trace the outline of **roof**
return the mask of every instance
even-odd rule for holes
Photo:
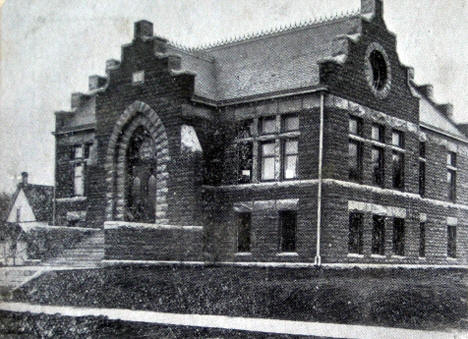
[[[10,212],[21,190],[23,190],[25,195],[37,221],[47,221],[51,219],[52,215],[52,209],[53,195],[54,187],[45,185],[28,184],[24,185],[25,184],[20,183],[13,197]]]
[[[266,93],[312,87],[319,84],[319,61],[334,57],[335,44],[337,36],[352,35],[360,32],[361,16],[359,11],[330,19],[298,25],[281,30],[249,36],[241,40],[227,42],[206,48],[191,49],[178,46],[174,44],[169,46],[168,52],[174,52],[180,55],[182,59],[182,69],[196,72],[195,85],[195,95],[218,101],[229,100]]]
[[[415,84],[411,83],[412,94],[419,98],[420,123],[424,126],[425,125],[431,128],[447,134],[454,137],[459,138],[466,140],[466,136],[459,130],[454,122],[448,117],[441,112],[431,98],[429,98],[419,91]]]

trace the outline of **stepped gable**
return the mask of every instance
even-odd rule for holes
[[[358,10],[353,12],[309,22],[296,24],[220,42],[210,45],[190,48],[174,43],[168,44],[168,51],[181,55],[182,61],[181,68],[197,73],[195,95],[217,101],[224,101],[267,93],[312,87],[319,84],[319,63],[324,60],[332,59],[338,56],[342,56],[343,51],[339,47],[338,40],[344,37],[354,38],[360,33],[362,16]]]
[[[433,95],[433,86],[428,84],[424,85],[416,85],[412,80],[410,83],[413,94],[420,99],[419,109],[420,113],[420,122],[423,126],[425,125],[430,128],[443,132],[452,136],[466,140],[466,136],[462,133],[453,120],[452,116],[453,106],[450,104],[439,104],[435,102]]]

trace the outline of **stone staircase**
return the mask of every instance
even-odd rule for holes
[[[22,285],[32,279],[36,276],[42,272],[42,270],[36,267],[28,267],[4,267],[0,268],[0,295],[3,295],[12,290]]]
[[[77,267],[98,267],[101,261],[104,257],[104,231],[95,231],[93,234],[82,240],[71,248],[65,250],[58,256],[47,260],[40,265],[47,266]]]

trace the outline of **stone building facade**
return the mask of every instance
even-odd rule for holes
[[[452,121],[450,104],[438,105],[432,97],[432,85],[415,85],[413,68],[401,64],[396,49],[396,36],[385,27],[382,0],[362,0],[360,12],[261,34],[204,48],[192,49],[179,46],[153,35],[153,25],[147,21],[136,22],[133,42],[122,47],[122,60],[107,60],[105,77],[90,76],[88,93],[72,93],[72,111],[56,113],[56,223],[63,225],[105,228],[106,260],[343,263],[468,264],[468,139],[465,126],[458,126]]]

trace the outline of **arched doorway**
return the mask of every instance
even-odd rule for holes
[[[168,182],[169,178],[168,165],[171,159],[169,149],[169,143],[165,128],[158,114],[148,105],[140,101],[135,101],[121,114],[114,126],[107,148],[105,163],[107,189],[106,198],[106,221],[124,220],[128,221],[135,220],[135,216],[129,214],[128,202],[130,192],[133,183],[128,180],[133,178],[133,173],[138,172],[139,162],[143,167],[144,161],[140,162],[134,158],[137,168],[133,172],[133,167],[129,166],[129,154],[139,154],[139,152],[129,151],[131,139],[136,140],[137,135],[149,137],[154,143],[152,169],[153,180],[150,174],[148,182],[148,192],[157,192],[155,199],[155,217],[151,220],[147,220],[151,223],[168,224],[167,207]],[[142,179],[138,175],[141,185],[135,184],[133,188],[142,187]],[[147,215],[152,213],[145,213],[143,219],[149,219]],[[132,142],[134,148],[138,146],[138,142]],[[145,197],[144,201],[149,200]]]
[[[134,132],[130,139],[129,146],[127,150],[127,202],[126,217],[127,221],[140,222],[154,222],[155,218],[156,196],[157,187],[156,170],[157,164],[155,143],[150,134],[144,127],[140,126]]]

